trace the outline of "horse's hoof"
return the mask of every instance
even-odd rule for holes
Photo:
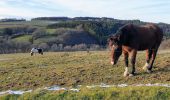
[[[147,69],[147,73],[152,73],[152,70]]]
[[[114,65],[114,63],[115,62],[111,61],[111,65]]]
[[[148,71],[149,66],[144,66],[142,69],[146,71],[147,69]]]
[[[129,74],[129,77],[133,77],[135,75],[133,74]]]
[[[143,67],[142,69],[146,71],[147,71],[150,66],[147,62]]]
[[[146,68],[145,66],[141,69],[146,70],[147,70],[147,66]]]
[[[124,77],[128,77],[130,75],[124,75]]]
[[[123,76],[125,77],[129,76],[129,73],[125,72],[124,72]]]

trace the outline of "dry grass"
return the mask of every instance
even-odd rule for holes
[[[149,74],[142,70],[142,66],[144,65],[145,61],[145,54],[142,52],[138,53],[136,66],[138,75],[131,77],[123,77],[124,67],[123,58],[121,57],[117,65],[111,67],[109,60],[109,51],[94,51],[89,53],[85,52],[50,52],[46,53],[42,56],[37,54],[36,56],[31,56],[27,53],[9,54],[1,55],[0,58],[0,91],[4,90],[13,89],[33,89],[41,87],[49,86],[54,85],[69,86],[73,86],[81,84],[82,85],[87,85],[104,83],[109,84],[120,84],[124,83],[128,84],[147,83],[170,83],[170,52],[162,53],[158,54],[154,67],[152,74]]]

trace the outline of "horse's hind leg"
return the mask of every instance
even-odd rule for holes
[[[129,54],[126,52],[124,52],[124,56],[125,66],[124,78],[125,77],[129,75],[128,68],[128,60]]]
[[[143,69],[147,71],[148,73],[148,68],[150,68],[150,63],[149,65],[152,54],[152,51],[153,53],[152,49],[148,49],[146,52],[146,62],[144,66],[143,65]]]
[[[152,72],[153,63],[154,63],[157,53],[158,49],[154,49],[152,54],[152,58],[150,67],[148,68],[149,72]]]

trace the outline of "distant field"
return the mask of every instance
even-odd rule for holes
[[[56,85],[67,87],[73,87],[79,85],[89,85],[105,83],[106,84],[134,84],[161,83],[165,83],[170,84],[170,53],[167,49],[167,51],[159,51],[155,64],[154,63],[153,73],[149,74],[142,70],[142,67],[145,63],[145,52],[139,52],[137,56],[136,69],[137,67],[137,75],[133,77],[123,77],[124,67],[123,57],[120,58],[118,64],[114,66],[110,65],[109,51],[90,51],[90,53],[85,52],[45,52],[43,56],[41,55],[30,56],[29,53],[5,54],[0,54],[0,91],[9,90],[9,89],[14,90],[20,90],[18,89],[25,90],[34,89],[39,92],[31,94],[35,96],[40,95],[47,97],[54,96],[54,94],[62,95],[67,97],[69,95],[73,96],[73,98],[80,95],[84,96],[79,93],[77,94],[73,93],[69,94],[69,92],[47,92],[42,90],[41,88],[49,86]],[[139,97],[142,97],[144,94],[149,93],[151,94],[149,88],[144,88],[140,90],[140,88],[130,88],[128,87],[124,90],[120,89],[120,91],[115,88],[108,90],[104,90],[105,92],[101,92],[104,91],[100,89],[99,90],[95,90],[93,95],[98,95],[95,92],[104,95],[111,95],[109,93],[114,91],[119,94],[118,98],[122,92],[129,96],[131,95],[125,92],[131,91],[132,92],[139,90]],[[170,94],[170,91],[166,88],[151,88],[152,93],[155,93],[155,96],[158,93],[157,89],[162,89],[163,92],[167,92],[166,95]],[[86,93],[88,97],[92,91],[92,90],[81,91]],[[83,100],[88,100],[87,98]],[[39,88],[40,90],[36,90]]]
[[[57,37],[48,35],[43,37],[42,37],[35,40],[34,41],[35,44],[46,43],[50,41],[55,41],[57,39],[55,38]]]
[[[14,27],[19,26],[28,25],[29,26],[30,25],[31,26],[44,27],[50,24],[57,23],[59,22],[55,21],[44,21],[40,20],[42,21],[37,20],[35,21],[30,21],[16,22],[0,22],[0,28],[10,27]]]
[[[11,40],[13,40],[19,42],[30,42],[30,41],[32,37],[32,35],[21,35],[23,36],[19,36]]]

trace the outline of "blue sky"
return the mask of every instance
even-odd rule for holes
[[[86,16],[93,17],[109,17],[119,19],[138,19],[143,21],[154,22],[159,22],[170,23],[170,0],[0,0],[0,18],[15,18],[13,17],[20,18],[24,18],[28,19],[36,17],[45,16],[58,16],[77,17],[82,16],[82,17]]]

